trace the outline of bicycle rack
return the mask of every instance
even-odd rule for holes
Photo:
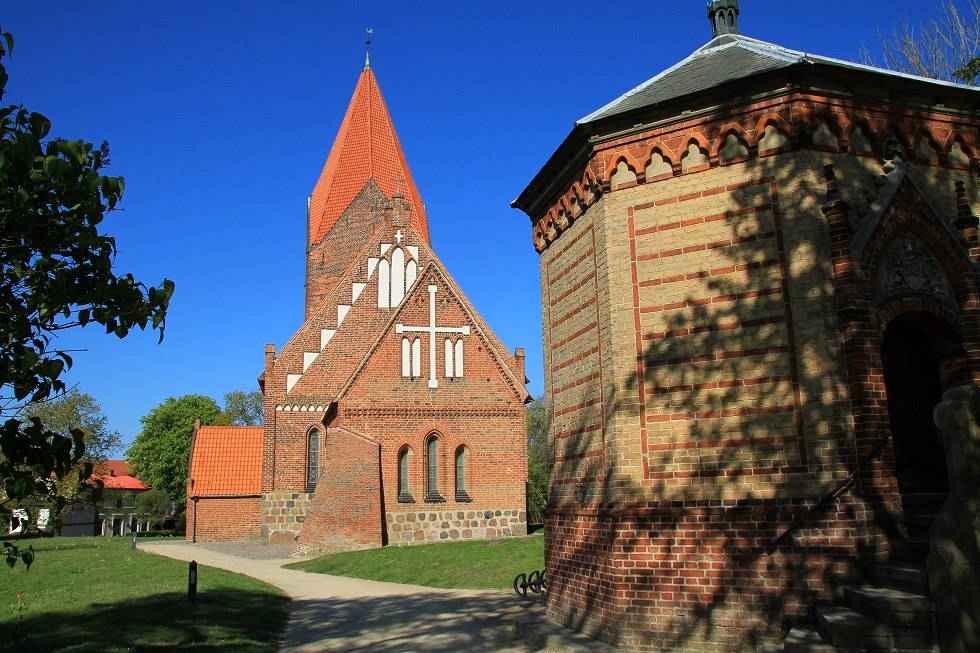
[[[518,574],[514,579],[513,588],[516,594],[524,597],[528,597],[528,590],[536,594],[546,595],[546,570],[534,570],[528,574],[522,573]]]

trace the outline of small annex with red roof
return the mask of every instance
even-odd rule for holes
[[[188,535],[192,541],[202,540],[247,538],[259,535],[261,506],[261,459],[263,426],[202,426],[196,421],[192,443],[187,486],[187,494],[190,505],[188,515]]]
[[[199,427],[190,459],[188,536],[200,540],[229,539],[258,535],[273,543],[293,543],[297,554],[333,549],[526,534],[525,482],[527,477],[524,353],[504,347],[463,293],[431,248],[426,212],[372,69],[367,64],[359,77],[351,102],[309,201],[305,321],[278,353],[274,345],[266,345],[265,368],[259,379],[265,400],[264,427]]]

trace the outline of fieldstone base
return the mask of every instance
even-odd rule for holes
[[[468,539],[493,539],[505,537],[522,536],[527,534],[526,511],[518,509],[506,510],[459,510],[404,512],[388,513],[386,517],[389,545],[400,545]]]
[[[294,542],[301,530],[311,503],[312,494],[304,492],[288,491],[278,491],[264,494],[262,508],[263,521],[262,530],[262,537],[271,544],[290,544]]]

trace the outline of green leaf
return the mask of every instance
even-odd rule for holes
[[[29,571],[30,568],[35,559],[35,554],[32,545],[27,548],[27,550],[21,553],[21,558],[23,562]]]

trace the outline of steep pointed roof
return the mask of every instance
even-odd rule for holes
[[[412,176],[376,79],[370,66],[366,65],[360,76],[348,109],[310,199],[309,224],[309,244],[318,244],[369,180],[373,179],[386,196],[390,198],[400,192],[412,207],[411,224],[425,241],[430,242],[424,206]]]

